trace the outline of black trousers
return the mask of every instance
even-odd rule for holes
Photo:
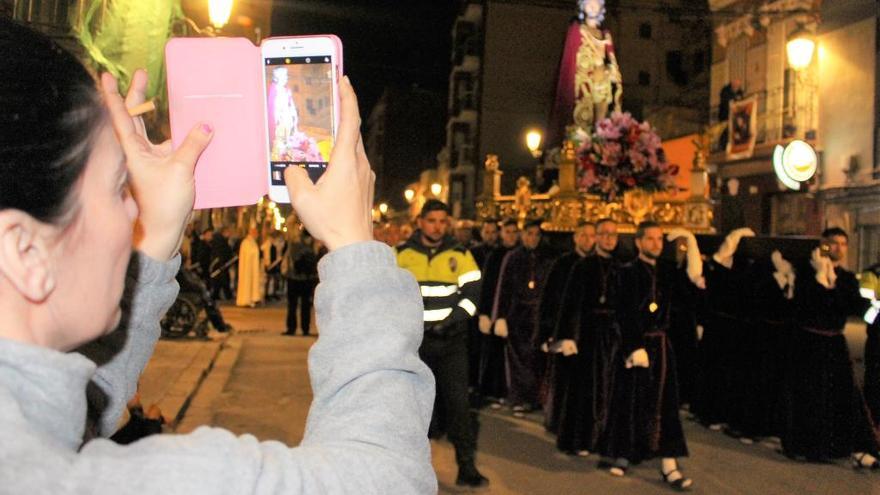
[[[468,398],[468,372],[467,331],[460,331],[457,335],[446,337],[426,333],[419,351],[420,358],[428,365],[435,377],[437,392],[444,410],[448,437],[455,447],[456,461],[461,466],[474,463],[476,444],[476,418],[471,415]]]
[[[287,297],[288,295],[287,329],[287,333],[296,333],[297,325],[297,306],[299,306],[300,320],[303,335],[309,335],[312,303],[315,289],[317,282],[309,280],[289,280]]]
[[[215,278],[211,279],[212,295],[215,300],[234,299],[230,284],[229,270],[224,270]]]

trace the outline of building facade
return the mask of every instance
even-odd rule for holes
[[[482,183],[483,163],[487,154],[497,155],[501,163],[502,189],[511,193],[519,176],[534,177],[537,161],[525,145],[524,136],[531,129],[545,130],[553,106],[567,29],[578,13],[577,0],[471,0],[462,2],[461,12],[453,27],[452,71],[450,75],[446,147],[437,166],[450,168],[449,201],[463,217],[472,217],[477,191]],[[657,126],[663,139],[695,133],[709,118],[704,102],[708,97],[709,71],[709,34],[708,5],[703,1],[646,2],[642,0],[610,0],[606,3],[607,15],[603,25],[614,37],[616,55],[623,77],[623,108]],[[547,149],[558,148],[562,143],[546,143]]]
[[[851,233],[851,268],[861,268],[877,262],[880,254],[880,204],[877,178],[878,116],[878,77],[877,4],[872,0],[785,0],[763,1],[710,0],[715,26],[713,40],[710,111],[713,122],[717,122],[732,94],[741,91],[732,100],[755,104],[754,137],[750,152],[733,154],[722,148],[726,138],[733,139],[731,129],[717,140],[715,150],[710,159],[710,171],[716,183],[716,216],[721,232],[744,225],[760,233],[774,235],[816,235],[829,226],[839,226]],[[797,139],[808,142],[819,152],[818,174],[797,191],[788,189],[775,176],[772,161],[773,149]],[[807,68],[793,69],[786,45],[801,29],[813,34],[816,50]]]

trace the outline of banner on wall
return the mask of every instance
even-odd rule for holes
[[[729,137],[727,148],[727,158],[731,160],[749,158],[753,156],[757,133],[757,98],[753,96],[742,100],[730,102],[730,110],[728,123]]]

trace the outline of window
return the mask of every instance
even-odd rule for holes
[[[680,86],[686,86],[688,81],[688,76],[683,66],[683,55],[682,51],[676,50],[666,52],[666,70],[668,75],[673,82]]]
[[[638,76],[638,84],[641,86],[649,86],[651,83],[651,79],[650,75],[651,74],[646,71],[639,71]]]
[[[644,39],[652,39],[652,27],[650,23],[643,23],[639,25],[639,38]]]
[[[693,55],[693,60],[692,65],[694,74],[700,74],[705,70],[706,66],[706,56],[704,50],[697,50]]]

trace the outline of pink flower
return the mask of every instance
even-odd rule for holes
[[[615,123],[608,119],[604,119],[599,121],[597,125],[596,134],[601,138],[608,140],[615,140],[620,139],[621,135],[620,129]]]

